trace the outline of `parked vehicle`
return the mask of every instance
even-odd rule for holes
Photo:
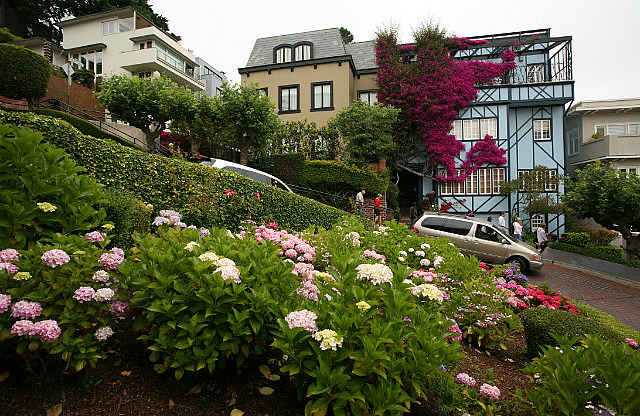
[[[506,234],[502,232],[490,222],[471,217],[433,212],[426,212],[416,222],[414,226],[420,235],[435,237],[448,238],[466,255],[474,255],[479,259],[488,263],[501,264],[516,263],[523,272],[533,269],[540,269],[543,265],[542,255],[535,249],[524,243],[518,242]]]
[[[201,164],[234,172],[260,182],[270,185],[274,185],[289,192],[294,192],[285,183],[276,177],[265,172],[246,166],[220,159],[211,158],[208,160],[204,160],[200,161]]]

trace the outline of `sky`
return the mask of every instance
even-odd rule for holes
[[[257,38],[345,26],[354,36],[354,42],[374,40],[376,29],[383,27],[398,27],[400,42],[412,42],[411,31],[426,22],[437,22],[450,34],[463,37],[551,28],[551,36],[572,36],[573,66],[575,85],[575,101],[640,97],[640,0],[528,0],[453,0],[398,0],[392,1],[364,0],[323,0],[315,2],[272,0],[268,1],[164,0],[148,0],[155,12],[168,18],[170,30],[182,37],[182,45],[224,73],[231,82],[240,83],[238,69],[245,66]]]

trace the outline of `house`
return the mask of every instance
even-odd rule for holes
[[[377,71],[373,41],[344,44],[338,28],[319,30],[257,39],[247,63],[245,67],[239,69],[242,85],[257,83],[275,104],[282,119],[288,121],[308,120],[313,121],[322,126],[340,110],[358,98],[372,102],[376,101]]]
[[[141,78],[158,77],[162,74],[179,84],[197,92],[204,92],[206,81],[197,79],[195,71],[197,64],[194,54],[131,7],[117,9],[64,20],[56,24],[63,30],[63,48],[67,51],[74,66],[92,70],[96,75],[98,85],[102,77],[114,74],[121,74],[137,76]]]
[[[196,57],[196,64],[195,73],[196,79],[204,81],[204,92],[207,96],[211,97],[218,94],[220,91],[222,86],[227,80],[225,73],[221,71],[219,71],[200,57]]]
[[[578,169],[596,160],[601,160],[609,162],[619,170],[640,175],[640,98],[623,99],[583,101],[574,105],[567,111],[566,126],[567,173],[573,176]]]
[[[63,48],[55,43],[40,37],[30,37],[30,38],[13,41],[12,44],[23,46],[43,56],[49,60],[54,67],[64,67],[67,62],[67,55]]]
[[[499,61],[501,55],[508,47],[516,52],[516,68],[492,84],[478,86],[477,96],[470,106],[461,110],[451,132],[469,149],[487,134],[493,136],[498,146],[506,150],[507,165],[501,166],[486,166],[473,173],[463,182],[443,182],[429,176],[419,176],[414,173],[424,170],[425,159],[414,159],[408,170],[398,172],[401,206],[409,206],[414,200],[428,200],[449,206],[449,211],[464,213],[474,211],[477,216],[493,216],[495,222],[501,210],[510,213],[506,220],[510,223],[516,214],[523,218],[525,226],[535,228],[542,222],[548,224],[548,231],[557,234],[564,232],[565,216],[540,213],[527,216],[517,194],[500,196],[500,184],[541,166],[548,167],[545,176],[551,179],[565,173],[564,128],[565,105],[574,99],[574,87],[570,36],[552,37],[550,29],[545,29],[472,37],[468,39],[487,41],[455,52],[453,59]],[[344,44],[338,29],[327,29],[257,39],[246,66],[239,69],[243,85],[256,82],[276,105],[283,120],[307,120],[323,125],[341,109],[357,99],[373,102],[377,101],[377,67],[373,41]],[[550,183],[544,190],[555,199],[564,192],[564,186]],[[459,162],[465,159],[463,150]]]

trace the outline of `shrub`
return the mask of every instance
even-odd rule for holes
[[[27,128],[19,128],[0,124],[0,247],[11,247],[19,249],[34,245],[40,238],[49,237],[58,232],[69,233],[92,229],[99,225],[105,216],[104,211],[95,209],[94,205],[104,197],[100,186],[95,179],[78,173],[83,170],[62,150],[45,143],[41,143],[42,135]]]
[[[88,88],[93,89],[94,87],[95,73],[89,69],[77,68],[72,75],[72,80],[80,85],[84,86]]]
[[[106,256],[115,256],[110,263],[104,262],[104,248],[110,241],[101,233],[94,232],[86,236],[66,236],[56,233],[45,243],[19,253],[13,252],[15,271],[0,270],[0,298],[9,295],[0,301],[0,341],[14,347],[17,353],[24,358],[30,371],[35,372],[34,364],[45,360],[35,360],[41,350],[51,355],[58,355],[65,363],[64,372],[80,371],[87,365],[94,367],[98,360],[105,358],[108,347],[104,341],[112,334],[113,315],[122,313],[126,307],[124,292],[117,292],[120,278],[114,271],[124,254],[112,252]],[[12,256],[11,250],[2,250],[0,257]],[[39,337],[31,331],[40,326]]]
[[[564,311],[545,308],[529,309],[522,312],[522,322],[524,326],[527,345],[527,355],[531,360],[540,353],[544,346],[554,346],[558,344],[551,334],[560,334],[569,337],[578,337],[588,334],[600,335],[605,340],[619,343],[628,338],[638,338],[638,333],[603,312],[576,301],[576,306],[581,308],[582,314],[569,314]]]
[[[358,168],[358,167],[337,161],[308,161],[304,163],[300,174],[299,185],[321,191],[342,195],[350,196],[363,189],[364,189],[370,194],[385,193],[388,185],[388,172],[378,175],[369,167]]]
[[[157,371],[174,370],[176,379],[181,379],[185,371],[192,372],[206,369],[210,372],[223,367],[230,361],[240,365],[246,358],[263,352],[269,339],[268,326],[275,321],[270,312],[274,304],[283,302],[290,293],[293,282],[292,265],[282,262],[278,257],[279,250],[271,244],[260,245],[254,239],[236,239],[228,235],[226,230],[212,229],[208,237],[199,236],[198,230],[169,228],[165,224],[158,229],[158,234],[136,238],[135,261],[128,261],[120,267],[124,275],[123,285],[134,293],[131,298],[131,308],[139,309],[141,314],[134,324],[134,330],[144,332],[139,338],[146,341]]]
[[[48,84],[52,71],[52,65],[46,58],[36,53],[21,46],[0,43],[0,76],[0,95],[15,99],[26,99],[31,110],[34,106],[36,101],[45,96]]]
[[[626,415],[637,414],[640,410],[640,351],[633,349],[624,342],[607,342],[594,335],[588,335],[578,342],[578,337],[571,339],[565,336],[555,338],[559,347],[545,347],[541,356],[528,365],[525,371],[535,379],[535,388],[527,390],[527,396],[534,405],[538,414],[547,414],[552,411],[556,414],[622,414]]]
[[[127,249],[133,245],[132,233],[138,233],[145,234],[150,232],[152,208],[141,201],[137,199],[127,192],[119,190],[106,188],[105,191],[105,201],[100,205],[106,211],[106,220],[114,224],[114,235],[111,239],[111,245]]]
[[[212,218],[216,225],[233,228],[237,227],[242,219],[250,217],[255,220],[274,221],[293,229],[300,230],[310,226],[328,227],[344,215],[342,211],[255,181],[234,173],[176,159],[170,159],[124,147],[120,145],[83,135],[63,121],[27,113],[7,112],[0,111],[0,122],[30,126],[35,130],[42,131],[45,140],[68,151],[77,163],[83,165],[89,173],[108,187],[117,186],[130,192],[137,198],[153,205],[156,209],[175,208],[182,210],[189,221],[199,226],[212,224]],[[245,201],[241,204],[233,204],[234,199],[227,196],[227,190],[231,190]]]
[[[305,158],[303,154],[299,153],[295,153],[293,154],[275,154],[271,156],[271,162],[273,166],[272,174],[287,183],[295,184],[299,184],[299,179],[303,164],[305,163]]]
[[[586,247],[590,243],[591,239],[589,235],[585,232],[574,233],[569,231],[566,235],[566,244],[569,244],[581,247]]]
[[[9,43],[14,41],[21,40],[22,38],[11,33],[9,29],[6,27],[0,27],[0,43]]]
[[[632,267],[639,267],[633,263],[635,262],[628,262],[623,259],[624,252],[622,248],[614,246],[589,245],[584,247],[563,243],[553,242],[549,244],[551,248],[570,252],[613,262],[626,264]]]

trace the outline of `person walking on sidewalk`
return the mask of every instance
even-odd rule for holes
[[[522,235],[522,226],[520,222],[522,220],[518,217],[516,217],[515,220],[512,225],[513,225],[514,233],[514,237],[516,241],[521,241]]]
[[[380,225],[382,224],[381,202],[382,195],[378,193],[374,201],[374,223]]]
[[[506,225],[506,212],[504,211],[503,210],[498,218],[498,222],[499,228],[500,230],[508,235],[509,233],[509,229]]]
[[[536,231],[536,237],[535,241],[537,246],[540,253],[542,253],[546,247],[548,243],[548,239],[547,234],[545,229],[546,225],[545,222],[541,223]]]

